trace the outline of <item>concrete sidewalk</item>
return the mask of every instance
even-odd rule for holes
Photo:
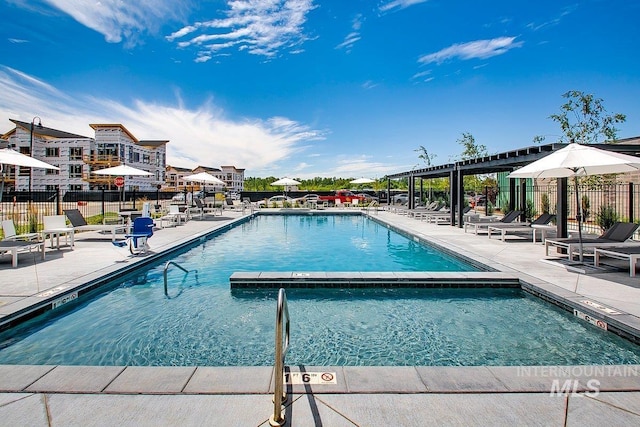
[[[335,375],[335,384],[289,385],[290,398],[285,409],[287,425],[297,426],[460,425],[635,425],[640,423],[640,366],[627,365],[614,367],[290,367],[291,371],[321,372]],[[215,368],[211,367],[122,367],[0,366],[0,425],[63,426],[130,426],[216,425],[263,426],[272,413],[272,367]],[[506,242],[466,233],[458,228],[433,224],[385,211],[372,215],[395,228],[440,245],[499,271],[515,273],[524,281],[571,302],[588,301],[623,312],[611,318],[622,318],[631,325],[640,325],[640,286],[637,278],[630,278],[627,271],[586,274],[577,274],[557,264],[543,262],[545,246],[515,239]],[[112,246],[109,236],[83,232],[77,236],[75,248],[47,249],[44,262],[35,254],[20,254],[18,268],[12,268],[10,257],[0,258],[0,320],[77,286],[136,263],[145,262],[145,257],[131,257],[126,249]],[[150,241],[154,254],[181,245],[243,216],[241,212],[225,211],[224,216],[202,221],[190,221],[179,227],[158,230]]]

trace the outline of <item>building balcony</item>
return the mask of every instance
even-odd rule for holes
[[[82,173],[82,180],[87,182],[91,184],[98,184],[105,185],[112,184],[114,179],[116,178],[115,176],[103,175],[99,175],[92,173],[86,174],[88,173]]]
[[[82,159],[84,163],[94,166],[111,167],[118,166],[122,163],[118,156],[108,155],[97,155],[84,155]]]

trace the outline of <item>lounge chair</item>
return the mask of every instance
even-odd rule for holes
[[[74,228],[67,225],[66,222],[65,215],[54,215],[50,216],[44,216],[43,219],[44,228],[42,231],[43,240],[46,241],[48,236],[51,240],[51,248],[55,247],[53,243],[55,236],[56,240],[56,248],[60,248],[60,236],[65,235],[65,243],[69,244],[69,237],[70,239],[70,246],[74,247]]]
[[[612,247],[632,246],[640,244],[640,242],[631,241],[626,243],[633,235],[639,226],[637,223],[621,222],[617,222],[607,230],[600,236],[596,237],[586,237],[582,239],[582,245],[583,249],[590,249]],[[573,254],[579,252],[580,243],[579,238],[574,237],[566,238],[546,239],[545,244],[545,248],[546,256],[549,256],[549,247],[553,247],[566,249],[569,259],[573,260]]]
[[[214,216],[219,211],[221,216],[222,214],[222,210],[221,208],[211,207],[206,206],[201,199],[197,198],[193,200],[195,201],[196,207],[190,212],[194,212],[197,213],[200,218],[203,219],[205,215],[212,213]]]
[[[504,241],[507,234],[529,234],[533,236],[538,229],[534,226],[546,225],[555,219],[556,215],[548,213],[542,214],[530,223],[517,222],[494,224],[490,224],[488,227],[488,237],[491,238],[492,234],[501,234],[501,240]]]
[[[3,220],[2,223],[3,232],[4,236],[3,240],[6,241],[17,241],[15,240],[28,241],[39,240],[41,234],[37,233],[27,233],[17,234],[15,226],[13,220]]]
[[[18,253],[30,252],[34,249],[38,249],[41,253],[41,257],[44,261],[45,257],[45,253],[44,242],[36,241],[14,240],[4,240],[0,242],[0,254],[9,253],[12,255],[12,267],[16,268],[18,264]]]
[[[126,232],[127,228],[126,224],[115,224],[111,225],[107,224],[88,224],[81,212],[77,209],[64,210],[65,214],[71,223],[74,231],[94,231],[109,232],[111,233],[112,241],[115,241],[117,231]]]
[[[478,235],[478,232],[483,231],[488,231],[488,227],[492,225],[499,224],[503,224],[510,223],[516,220],[523,212],[518,210],[514,210],[506,213],[502,218],[486,217],[491,219],[480,219],[476,221],[472,222],[465,222],[464,227],[465,234],[467,232],[467,228],[473,228],[474,234]]]
[[[441,211],[429,213],[423,215],[422,219],[427,220],[425,221],[429,223],[442,224],[450,224],[451,220],[451,213],[448,209],[445,211]],[[463,215],[468,213],[471,209],[471,206],[466,206],[463,210]],[[454,215],[457,217],[457,210]]]
[[[613,247],[599,247],[594,248],[594,266],[598,267],[602,257],[608,257],[617,259],[626,260],[629,262],[630,277],[636,277],[636,265],[640,257],[640,243],[639,245],[620,247],[615,246]]]

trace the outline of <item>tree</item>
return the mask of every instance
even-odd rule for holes
[[[437,156],[434,154],[429,154],[427,150],[424,146],[420,145],[419,148],[414,150],[415,151],[421,153],[417,156],[422,160],[423,160],[425,164],[427,167],[431,166],[432,162],[432,160]]]
[[[604,107],[602,99],[596,98],[591,94],[586,94],[580,91],[573,90],[561,95],[569,101],[561,106],[561,112],[558,114],[552,114],[550,118],[559,123],[564,137],[569,142],[575,142],[583,144],[597,143],[599,139],[604,137],[606,143],[613,143],[616,139],[616,135],[618,130],[615,126],[616,123],[622,123],[626,121],[626,115],[618,113],[609,115]]]
[[[464,148],[460,157],[461,160],[467,160],[487,156],[488,154],[487,149],[485,145],[477,145],[475,139],[471,133],[467,132],[463,132],[461,137],[456,141],[464,147]]]

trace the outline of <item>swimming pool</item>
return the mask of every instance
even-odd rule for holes
[[[362,217],[258,217],[213,238],[172,259],[189,269],[198,269],[198,276],[172,273],[171,299],[164,297],[162,279],[163,263],[114,283],[115,289],[97,292],[72,307],[66,306],[0,335],[0,364],[122,365],[159,366],[249,366],[273,364],[274,318],[277,291],[229,290],[228,276],[235,271],[329,270],[350,271],[416,271],[433,250]],[[551,365],[640,363],[640,351],[638,346],[572,318],[569,314],[517,289],[292,289],[287,291],[292,322],[291,345],[287,364],[326,365]],[[444,271],[458,267],[469,272],[474,268],[446,255],[429,268]]]

